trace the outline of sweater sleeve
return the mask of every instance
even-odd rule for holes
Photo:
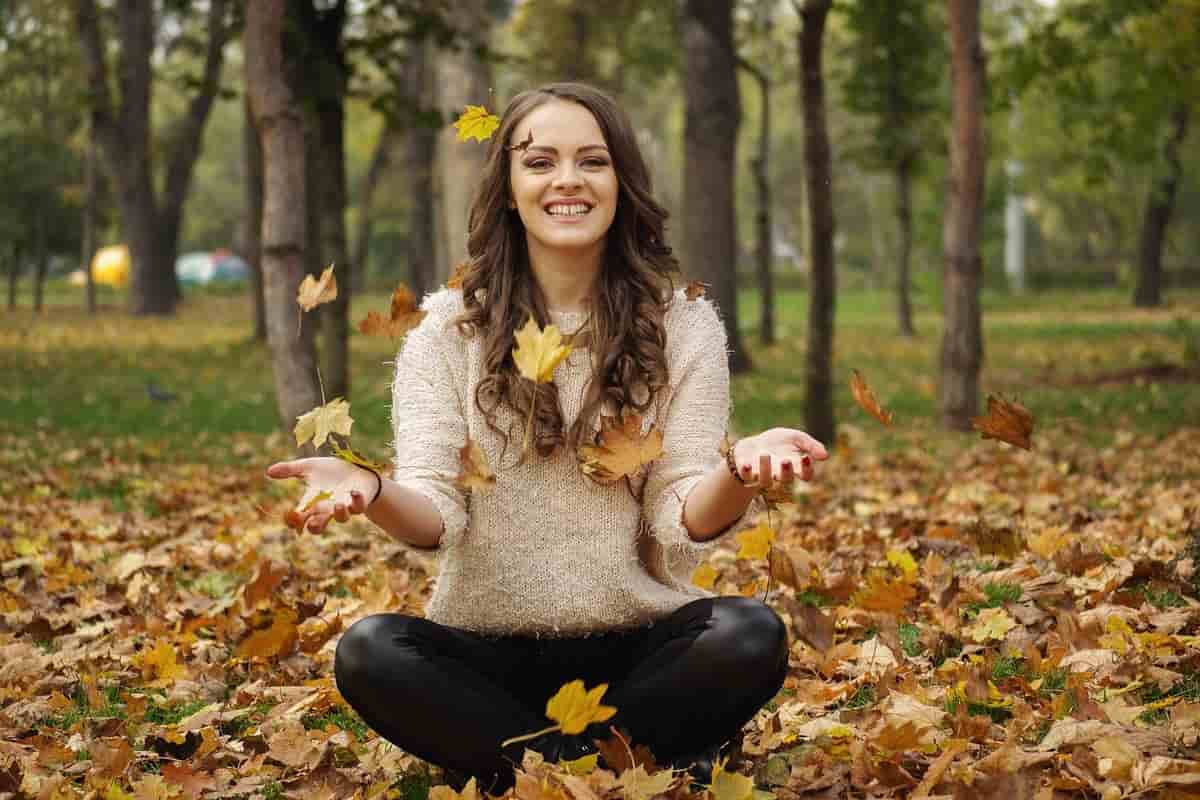
[[[714,306],[706,299],[686,300],[680,294],[676,299],[676,317],[667,334],[679,336],[682,340],[669,346],[681,363],[671,365],[673,390],[662,427],[664,435],[663,455],[652,464],[644,497],[646,517],[650,524],[651,534],[664,549],[668,568],[677,575],[686,574],[706,556],[721,536],[740,528],[766,506],[757,494],[743,513],[718,535],[704,542],[691,539],[683,520],[684,503],[691,489],[714,468],[723,464],[720,445],[727,431],[730,409],[727,339],[723,324]]]
[[[467,525],[467,496],[453,482],[460,470],[459,451],[467,439],[467,427],[463,409],[462,381],[457,378],[454,364],[462,365],[463,357],[454,358],[459,336],[450,324],[457,306],[455,290],[444,289],[427,296],[420,307],[427,312],[421,323],[408,334],[396,358],[392,392],[391,418],[394,437],[394,481],[428,497],[442,517],[443,531],[438,550],[450,548],[462,537]]]

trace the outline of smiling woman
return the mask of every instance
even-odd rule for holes
[[[715,596],[690,578],[717,538],[752,522],[756,490],[812,477],[813,460],[827,456],[822,445],[801,432],[779,427],[735,443],[723,459],[721,445],[730,421],[726,330],[715,305],[673,286],[678,264],[664,236],[666,212],[652,197],[649,175],[628,120],[614,100],[583,84],[559,83],[520,94],[509,104],[494,135],[470,216],[468,253],[459,284],[424,298],[425,317],[396,355],[392,410],[396,469],[381,479],[338,459],[305,459],[271,466],[270,477],[305,477],[308,498],[330,492],[308,512],[313,530],[359,512],[408,545],[442,552],[438,582],[423,615],[377,614],[354,623],[337,646],[335,670],[339,691],[373,729],[407,752],[478,779],[492,795],[509,787],[526,746],[552,759],[586,756],[613,725],[669,763],[708,781],[717,752],[782,686],[788,663],[787,632],[776,612],[753,598]],[[617,709],[612,719],[577,733],[546,729],[543,711],[560,686],[575,681],[608,688],[602,702]],[[633,437],[654,433],[662,448],[617,477],[586,467],[586,454],[617,417]],[[553,324],[577,346],[535,379],[522,376],[513,356],[515,337]],[[497,473],[491,490],[468,492],[454,481],[464,446],[477,447]]]

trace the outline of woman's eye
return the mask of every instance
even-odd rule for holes
[[[591,158],[593,159],[588,159],[583,162],[585,165],[589,165],[597,167],[601,167],[607,166],[608,162],[606,160],[597,158]]]
[[[546,159],[536,159],[525,163],[526,167],[534,169],[543,169],[551,163]]]

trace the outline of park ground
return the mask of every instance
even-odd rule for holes
[[[1018,399],[1035,415],[1032,451],[939,428],[936,408],[939,317],[936,297],[917,295],[914,339],[897,335],[890,294],[845,292],[838,298],[835,375],[838,439],[817,480],[764,520],[776,530],[773,571],[728,536],[709,563],[716,592],[766,596],[788,624],[793,646],[788,683],[746,729],[736,767],[781,798],[931,791],[991,796],[1023,789],[1094,795],[1182,790],[1200,781],[1200,614],[1191,543],[1200,533],[1200,291],[1171,292],[1163,310],[1133,310],[1125,292],[984,293],[985,364],[980,390]],[[344,625],[374,610],[420,611],[436,573],[436,559],[390,542],[368,523],[333,524],[322,536],[298,536],[279,521],[299,488],[264,478],[266,464],[295,455],[292,441],[278,431],[268,350],[250,339],[248,299],[220,291],[190,294],[173,319],[133,319],[108,292],[94,318],[78,308],[78,290],[51,285],[46,311],[11,310],[0,317],[0,616],[0,741],[0,778],[52,796],[167,797],[391,796],[419,800],[441,774],[375,738],[341,702],[331,684],[331,651]],[[777,344],[758,342],[756,297],[747,291],[740,299],[742,333],[757,368],[733,380],[734,426],[743,435],[774,426],[803,427],[805,294],[781,292]],[[369,457],[387,459],[394,342],[352,336],[353,445]],[[896,419],[886,428],[855,405],[848,382],[856,368]],[[355,318],[388,306],[382,291],[355,298]]]

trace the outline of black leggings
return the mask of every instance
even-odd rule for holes
[[[402,614],[377,614],[358,621],[343,636],[336,649],[335,673],[338,690],[369,726],[394,745],[429,762],[477,777],[480,787],[498,794],[513,784],[513,770],[528,742],[501,749],[501,741],[553,725],[545,716],[546,701],[566,682],[581,678],[588,690],[603,682],[610,685],[601,702],[619,710],[611,720],[588,727],[585,737],[608,738],[610,724],[626,730],[635,744],[646,744],[661,764],[695,754],[728,741],[781,688],[787,671],[788,652],[786,627],[771,607],[744,596],[696,599],[650,626],[577,638],[491,637]]]

